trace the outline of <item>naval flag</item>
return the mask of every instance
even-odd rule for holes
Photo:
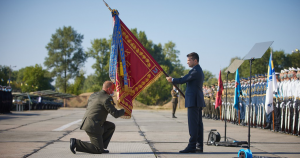
[[[275,70],[274,65],[272,59],[272,52],[271,52],[269,61],[267,82],[267,88],[266,92],[265,109],[267,114],[268,114],[273,111],[273,92],[277,92],[277,83],[275,74]]]

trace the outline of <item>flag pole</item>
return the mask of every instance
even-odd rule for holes
[[[172,86],[176,86],[174,87],[179,91],[181,95],[185,98],[185,96],[181,90],[177,87],[178,86],[172,83],[174,85]],[[164,75],[167,77],[169,77],[169,75],[163,70]]]
[[[112,11],[112,10],[104,0],[103,1],[110,11]]]
[[[185,98],[185,96],[181,90],[174,84],[173,84],[178,91],[179,91],[181,95]],[[111,12],[112,12],[112,10],[107,3],[103,0],[104,3]],[[169,76],[163,69],[163,73],[164,73],[166,77],[170,77]]]

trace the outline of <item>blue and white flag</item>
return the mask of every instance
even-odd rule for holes
[[[277,92],[277,82],[275,74],[275,70],[272,58],[272,51],[270,55],[268,70],[267,85],[266,95],[265,106],[266,113],[268,114],[273,111],[273,92]]]

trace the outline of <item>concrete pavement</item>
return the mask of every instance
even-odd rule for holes
[[[109,115],[108,120],[116,123],[116,130],[109,146],[110,153],[97,155],[90,154],[79,152],[74,156],[69,149],[69,138],[76,138],[85,141],[89,141],[88,137],[84,131],[78,129],[81,122],[80,121],[86,109],[76,108],[71,109],[66,109],[38,111],[14,112],[8,115],[0,115],[0,158],[14,158],[27,157],[31,158],[44,157],[54,158],[59,157],[110,157],[124,157],[151,158],[160,157],[164,158],[183,157],[225,157],[237,157],[237,153],[243,147],[233,147],[211,146],[204,145],[204,153],[188,154],[179,154],[178,151],[184,149],[187,145],[189,137],[188,130],[186,110],[180,110],[176,112],[177,119],[171,118],[171,110],[162,110],[158,111],[152,110],[134,110],[132,119],[115,119]],[[251,128],[251,149],[254,157],[300,157],[300,138],[296,136],[272,132],[267,130]],[[227,123],[227,138],[242,141],[248,141],[248,128]],[[212,120],[203,119],[204,125],[204,139],[206,142],[210,129],[216,129],[224,138],[224,122]]]

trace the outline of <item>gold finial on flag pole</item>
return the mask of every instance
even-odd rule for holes
[[[112,11],[112,10],[104,0],[103,1],[110,11]]]

